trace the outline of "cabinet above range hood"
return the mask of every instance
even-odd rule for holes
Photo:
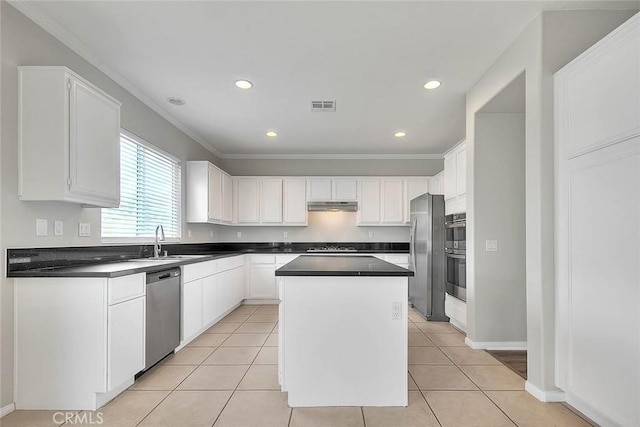
[[[313,201],[307,203],[308,211],[324,211],[335,212],[339,211],[350,212],[356,212],[358,209],[358,205],[357,201]]]

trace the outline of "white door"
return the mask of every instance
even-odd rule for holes
[[[457,173],[456,164],[456,157],[454,152],[445,157],[444,166],[444,195],[445,200],[449,200],[456,197],[457,193],[456,178]]]
[[[416,197],[425,193],[430,192],[430,178],[407,178],[405,181],[405,188],[404,217],[405,223],[408,223],[410,219],[410,201]],[[432,191],[431,194],[435,194]]]
[[[238,196],[238,223],[260,223],[260,187],[258,179],[248,179],[242,178],[237,180]]]
[[[387,224],[400,224],[404,223],[404,211],[403,184],[403,180],[399,178],[385,178],[381,180],[381,198],[382,202],[381,207],[381,222]]]
[[[70,140],[69,155],[70,177],[71,181],[70,192],[104,200],[104,207],[115,207],[119,206],[120,189],[120,107],[92,88],[77,80],[70,78],[71,84],[69,114],[69,136]]]
[[[223,213],[222,204],[222,179],[223,173],[217,168],[209,164],[208,170],[209,178],[208,193],[208,219],[218,221],[222,220],[222,211]]]
[[[285,178],[283,181],[283,223],[295,225],[303,225],[307,224],[306,187],[306,180],[303,178]]]
[[[329,178],[309,178],[307,188],[308,194],[307,201],[327,201],[331,200],[332,194],[332,180]]]
[[[359,183],[358,212],[358,224],[380,224],[380,180],[373,178],[362,178]]]
[[[108,382],[108,391],[130,379],[145,367],[145,297],[140,297],[117,304],[108,307],[108,358],[107,378]]]
[[[218,281],[219,275],[211,275],[202,279],[202,326],[206,325],[214,321],[221,313],[219,309]]]
[[[261,179],[261,210],[260,214],[262,223],[266,223],[277,224],[282,223],[283,213],[282,215],[283,199],[283,180],[280,178]]]
[[[459,196],[466,194],[466,170],[467,166],[466,157],[466,146],[457,151],[456,156],[456,195]]]
[[[333,180],[332,196],[333,196],[332,200],[343,201],[353,201],[357,200],[357,180],[354,178],[337,178]]]
[[[251,264],[249,273],[250,277],[249,286],[250,298],[255,299],[275,299],[277,296],[276,292],[275,269],[275,264]]]
[[[194,280],[183,284],[182,307],[182,339],[185,340],[190,338],[203,327],[202,300],[202,280]]]
[[[224,173],[222,175],[222,205],[223,209],[222,214],[222,220],[225,222],[231,222],[233,218],[232,217],[233,212],[232,211],[233,202],[232,187],[232,178],[228,174]]]

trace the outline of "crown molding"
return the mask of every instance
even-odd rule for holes
[[[213,147],[202,137],[191,130],[154,101],[150,97],[140,90],[119,73],[110,67],[102,61],[94,54],[87,47],[68,31],[28,1],[20,0],[7,0],[8,3],[47,32],[107,76],[147,106],[217,157],[222,158],[223,154]]]
[[[220,158],[227,160],[317,160],[404,160],[441,160],[445,157],[441,154],[353,154],[226,154]]]

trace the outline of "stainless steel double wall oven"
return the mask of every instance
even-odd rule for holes
[[[446,273],[445,277],[446,283],[446,292],[451,295],[461,300],[466,301],[466,213],[447,215],[445,218],[445,245]]]

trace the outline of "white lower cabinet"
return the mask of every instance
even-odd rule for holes
[[[16,392],[15,399],[16,409],[95,410],[110,400],[133,383],[135,374],[144,368],[145,342],[145,276],[144,273],[116,278],[24,278],[15,280],[15,320]]]
[[[250,265],[250,293],[249,297],[253,299],[272,299],[276,298],[275,273],[275,264],[264,265],[266,264]]]
[[[182,295],[182,307],[181,314],[182,318],[181,345],[185,345],[219,320],[241,302],[245,297],[244,255],[186,265],[182,267],[183,274]]]
[[[189,340],[195,336],[202,327],[203,323],[202,304],[202,280],[199,279],[184,283],[183,284],[181,316],[181,320],[182,332],[181,337],[183,341]]]
[[[108,347],[107,367],[108,389],[111,390],[125,382],[145,367],[145,356],[144,345],[140,344],[145,342],[145,310],[146,304],[145,297],[143,296],[128,301],[119,303],[108,307]]]

